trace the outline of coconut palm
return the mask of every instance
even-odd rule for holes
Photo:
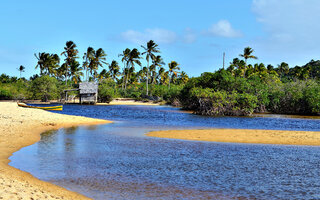
[[[290,73],[289,72],[289,65],[287,63],[283,62],[279,65],[278,64],[278,69],[281,80],[286,74]]]
[[[247,48],[244,48],[244,50],[243,54],[238,55],[242,57],[245,59],[245,63],[247,66],[247,59],[251,59],[250,58],[254,59],[258,59],[256,56],[252,55],[251,54],[255,51],[251,48],[249,47],[245,47]]]
[[[150,66],[150,70],[152,73],[152,79],[151,83],[154,84],[155,80],[156,82],[157,76],[158,76],[156,72],[158,66],[160,69],[162,65],[166,65],[165,64],[161,56],[159,55],[157,56],[155,56],[153,60],[153,64]],[[151,70],[152,69],[154,70]]]
[[[115,82],[116,82],[118,75],[119,77],[120,71],[120,67],[117,62],[118,61],[113,60],[111,64],[110,66],[109,64],[109,71],[111,76],[114,81]]]
[[[34,54],[38,61],[36,66],[35,68],[36,70],[39,66],[40,71],[40,75],[42,75],[44,70],[44,64],[45,54],[47,53],[43,52],[42,53]]]
[[[179,82],[182,84],[184,84],[188,82],[189,78],[187,74],[185,73],[187,72],[182,71],[179,76]]]
[[[70,67],[70,70],[71,78],[74,82],[76,84],[81,81],[81,76],[83,76],[82,67],[81,68],[79,62],[75,61],[77,60],[71,60],[71,63],[69,63]]]
[[[66,65],[64,66],[65,74],[65,83],[67,86],[67,82],[68,72],[70,69],[70,65],[72,61],[76,59],[78,54],[78,50],[75,48],[77,47],[75,43],[72,41],[67,41],[66,44],[65,48],[64,46],[64,51],[60,54],[63,55],[67,58],[65,58],[65,63]]]
[[[88,73],[89,65],[90,61],[94,58],[95,51],[92,47],[88,47],[86,52],[84,53],[83,60],[84,60],[83,65],[83,69],[87,72],[85,73],[86,77],[87,82],[88,80]]]
[[[180,65],[175,61],[170,61],[172,62],[168,63],[169,71],[169,90],[170,88],[170,82],[172,82],[174,78],[178,76],[178,70],[179,70],[181,69],[177,66]]]
[[[106,54],[102,48],[99,48],[95,53],[91,61],[90,62],[88,67],[91,75],[93,78],[94,80],[97,76],[97,70],[100,68],[98,67],[103,67],[103,64],[109,65],[107,64],[109,63],[105,62],[107,54]]]
[[[160,53],[160,49],[159,51],[158,46],[153,40],[151,40],[147,43],[147,47],[145,47],[141,45],[141,47],[146,51],[142,53],[142,55],[146,54],[147,66],[147,74],[146,87],[147,85],[146,95],[148,95],[148,80],[149,72],[148,74],[149,68],[149,58],[154,59],[155,56],[154,53]]]
[[[162,85],[163,83],[164,85],[164,81],[165,77],[164,79],[165,69],[162,67],[161,66],[158,72],[158,75],[157,80],[158,78],[158,83]]]
[[[251,54],[255,51],[251,48],[249,47],[245,47],[247,48],[244,48],[244,50],[243,54],[240,54],[239,56],[244,58],[245,60],[244,75],[245,77],[246,71],[245,73],[247,65],[247,60],[250,59],[259,59],[255,56]]]
[[[105,69],[103,69],[98,76],[98,78],[99,80],[106,79],[110,78],[111,76],[110,72]]]
[[[20,68],[19,66],[18,70],[20,73],[20,80],[21,78],[21,73],[24,72],[25,68],[24,66],[20,65]]]
[[[126,70],[128,62],[129,55],[131,51],[129,48],[127,48],[122,52],[124,53],[117,55],[120,57],[122,57],[121,61],[123,62],[124,66],[122,76],[122,89],[124,89],[124,85],[126,76]]]
[[[141,63],[139,59],[141,58],[140,56],[140,52],[135,48],[132,50],[131,50],[128,56],[127,61],[127,68],[129,68],[133,70],[134,72],[135,68],[134,65],[137,64],[140,66],[141,66]],[[129,74],[128,72],[127,75],[125,85],[125,90],[126,88],[127,82]],[[127,71],[130,72],[130,70]]]
[[[39,66],[40,70],[40,74],[52,75],[56,75],[56,71],[59,66],[60,60],[59,56],[56,54],[51,54],[43,52],[42,53],[38,53],[38,57],[36,54],[34,54],[35,56],[38,60],[36,67],[36,70]]]

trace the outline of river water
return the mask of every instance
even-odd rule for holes
[[[264,145],[221,143],[190,141],[154,138],[144,136],[148,131],[175,129],[235,128],[289,130],[320,131],[320,119],[307,119],[272,117],[205,117],[183,112],[176,108],[164,106],[92,106],[66,105],[61,113],[113,120],[112,124],[64,129],[43,133],[39,142],[33,145],[23,148],[12,156],[10,165],[30,173],[39,179],[53,183],[96,199],[320,199],[320,147],[280,145]]]

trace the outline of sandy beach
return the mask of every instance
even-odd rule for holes
[[[21,148],[32,144],[40,140],[40,134],[45,131],[65,127],[70,127],[80,125],[91,125],[109,123],[111,121],[74,116],[65,115],[52,113],[42,110],[27,108],[19,108],[16,103],[10,102],[0,102],[0,199],[12,200],[17,199],[69,199],[88,199],[87,197],[47,182],[41,181],[29,174],[8,165],[10,156]]]
[[[156,106],[160,105],[159,103],[147,102],[140,101],[136,101],[132,99],[118,98],[113,100],[109,103],[97,103],[97,105],[137,105],[152,106]]]
[[[303,145],[320,146],[320,132],[302,131],[294,131],[272,130],[265,130],[237,129],[210,129],[206,130],[204,129],[202,130],[173,130],[152,132],[148,133],[147,136],[164,138],[179,139],[187,140],[204,141],[214,142],[237,143],[242,143],[265,144],[293,145]]]

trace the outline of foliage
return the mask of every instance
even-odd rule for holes
[[[37,78],[31,83],[30,90],[32,93],[32,98],[35,99],[41,99],[41,100],[46,102],[50,100],[56,99],[59,97],[59,93],[57,87],[58,82],[56,78],[48,76],[49,75],[44,75],[38,78]]]
[[[116,96],[117,93],[114,87],[113,87],[114,85],[113,80],[109,79],[105,79],[99,84],[98,93],[98,99],[100,102],[107,103],[111,102]]]

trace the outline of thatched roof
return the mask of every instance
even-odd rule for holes
[[[79,84],[80,94],[89,94],[98,93],[98,83],[94,82],[82,82]]]

